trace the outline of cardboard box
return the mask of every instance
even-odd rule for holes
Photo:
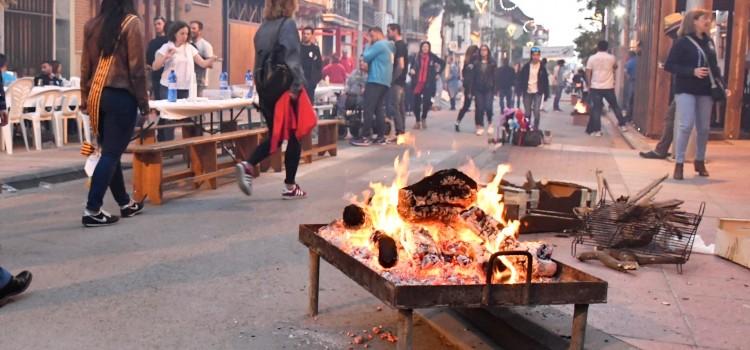
[[[750,220],[736,219],[719,219],[719,228],[717,232],[715,254],[741,265],[750,268]]]

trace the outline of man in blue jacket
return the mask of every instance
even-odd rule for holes
[[[369,146],[373,144],[387,144],[384,133],[385,125],[384,103],[386,95],[392,83],[392,77],[395,48],[393,43],[385,39],[382,29],[373,26],[368,32],[371,40],[371,44],[364,52],[362,56],[363,60],[368,64],[369,70],[368,78],[364,94],[364,102],[363,125],[360,133],[360,137],[352,140],[351,144],[355,146]],[[371,137],[373,130],[373,120],[375,123],[374,129],[377,134],[377,138],[373,141]]]

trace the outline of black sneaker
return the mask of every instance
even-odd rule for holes
[[[110,214],[104,210],[100,210],[97,214],[92,214],[85,210],[82,220],[82,224],[86,227],[93,227],[106,226],[111,225],[119,221],[119,217]]]
[[[140,202],[136,202],[132,200],[128,205],[121,207],[120,212],[122,218],[132,217],[139,214],[143,212],[145,198]]]
[[[1,288],[0,289],[0,301],[8,297],[14,296],[22,293],[28,289],[32,280],[32,274],[28,271],[24,271],[13,277],[12,277],[8,284]]]
[[[358,137],[360,138],[355,138],[350,141],[350,144],[354,146],[363,147],[368,147],[372,145],[373,144],[372,140],[368,137]]]
[[[287,200],[302,199],[306,198],[306,192],[302,190],[301,189],[299,185],[295,184],[293,188],[291,190],[285,188],[283,192],[282,193],[282,199]]]
[[[455,132],[460,132],[460,127],[458,122],[456,122],[454,126]]]
[[[639,155],[644,158],[649,159],[666,159],[668,155],[662,155],[652,150],[653,151],[645,152],[639,152]]]
[[[384,137],[378,137],[380,138],[376,138],[372,143],[375,145],[386,145],[390,143],[389,140]]]

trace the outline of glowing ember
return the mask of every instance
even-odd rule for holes
[[[485,186],[477,188],[478,169],[471,163],[462,168],[467,171],[443,170],[434,174],[430,166],[425,172],[426,179],[407,187],[409,151],[405,151],[402,157],[394,160],[395,178],[390,186],[379,183],[370,183],[371,192],[366,192],[363,199],[352,198],[352,204],[345,211],[345,219],[336,221],[320,229],[320,235],[386,278],[398,284],[483,284],[486,266],[491,255],[497,251],[527,250],[534,256],[532,277],[539,281],[556,273],[556,263],[550,260],[551,247],[543,243],[518,241],[519,221],[506,221],[500,188],[501,179],[511,168],[506,165],[500,165],[493,180]],[[493,273],[493,282],[498,283],[518,283],[526,277],[525,258],[520,256],[502,256]]]

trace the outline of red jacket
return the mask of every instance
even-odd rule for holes
[[[274,125],[271,136],[271,146],[270,153],[274,153],[283,141],[288,140],[293,132],[297,140],[299,140],[308,135],[317,124],[317,116],[310,100],[304,88],[303,87],[300,91],[296,106],[293,105],[290,93],[288,91],[283,94],[276,103],[274,111]]]

